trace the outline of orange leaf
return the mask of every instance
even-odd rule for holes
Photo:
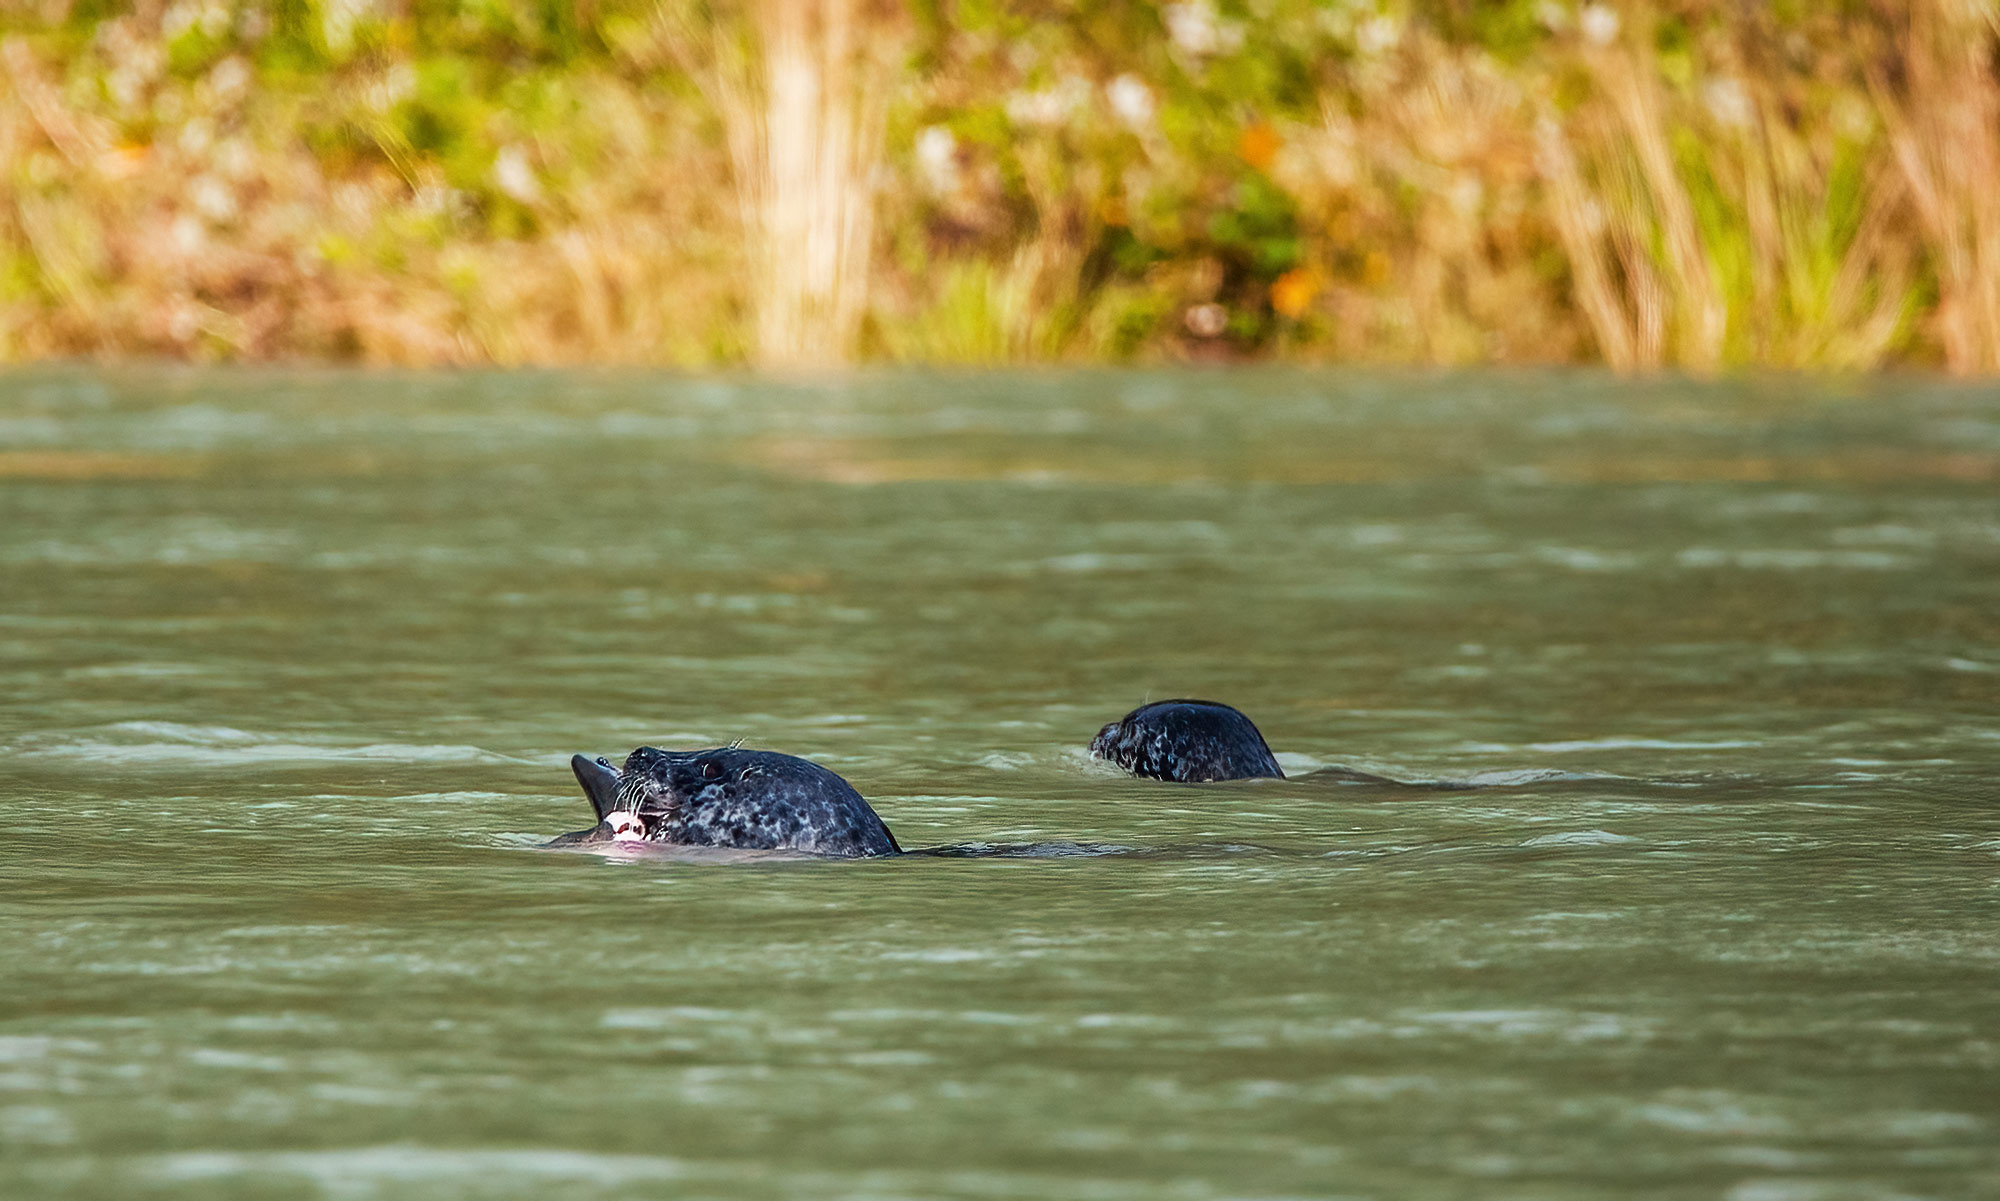
[[[1245,128],[1239,136],[1238,155],[1252,167],[1260,171],[1267,170],[1273,161],[1282,141],[1276,130],[1268,122],[1258,121]]]
[[[1270,299],[1273,309],[1284,317],[1297,319],[1307,311],[1320,291],[1320,284],[1314,273],[1305,268],[1296,268],[1282,275],[1270,285]]]

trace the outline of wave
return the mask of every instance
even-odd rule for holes
[[[244,766],[289,763],[360,762],[433,763],[475,763],[524,762],[513,757],[471,745],[386,742],[352,743],[329,737],[267,734],[225,726],[206,726],[169,722],[140,721],[111,724],[76,734],[41,733],[20,739],[0,752],[16,759],[82,761],[104,764],[156,767]]]

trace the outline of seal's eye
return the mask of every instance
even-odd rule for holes
[[[719,779],[723,774],[723,769],[720,764],[714,761],[707,761],[702,764],[701,773],[704,779],[711,780]]]

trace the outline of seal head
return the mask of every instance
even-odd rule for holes
[[[1285,776],[1256,726],[1241,712],[1229,706],[1209,701],[1178,699],[1147,704],[1103,728],[1090,743],[1092,756],[1110,761],[1138,776],[1174,782],[1208,782],[1252,778],[1281,778]]]
[[[900,853],[896,839],[864,799],[842,777],[810,761],[783,754],[730,747],[692,751],[667,751],[643,746],[629,754],[621,771],[605,761],[575,756],[571,765],[600,820],[597,828],[558,838],[549,845],[638,840],[670,844],[798,852],[839,857],[865,857]],[[636,823],[636,832],[628,825],[621,835],[620,822]]]

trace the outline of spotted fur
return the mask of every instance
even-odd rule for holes
[[[1282,771],[1256,726],[1240,711],[1219,703],[1184,699],[1150,703],[1103,727],[1091,743],[1091,755],[1112,762],[1138,776],[1174,782],[1207,782],[1251,778],[1284,778]]]
[[[634,749],[621,770],[577,755],[571,763],[605,830],[606,814],[630,812],[640,820],[645,841],[686,845],[792,851],[840,857],[862,857],[900,853],[896,839],[866,801],[841,777],[807,759],[732,746],[699,751],[665,751],[649,747]],[[594,830],[558,838],[552,846],[603,840]]]

